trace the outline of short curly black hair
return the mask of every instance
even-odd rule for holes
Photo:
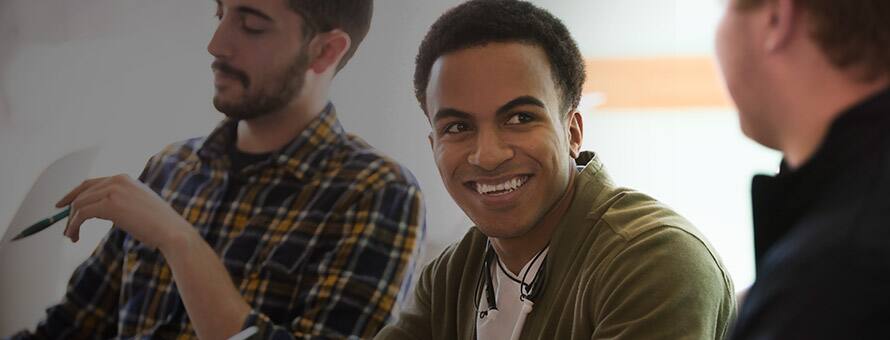
[[[426,111],[426,93],[432,66],[438,58],[443,55],[464,49],[502,42],[517,42],[530,44],[541,47],[548,57],[553,78],[561,92],[561,109],[567,112],[578,107],[585,78],[584,60],[574,40],[563,23],[547,11],[525,1],[511,0],[471,0],[451,9],[441,16],[431,27],[420,46],[415,63],[414,84],[416,97],[424,111]]]

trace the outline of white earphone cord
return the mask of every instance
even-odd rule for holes
[[[512,332],[511,339],[514,340],[518,340],[523,328],[528,315],[532,311],[534,303],[528,299],[522,299],[522,305],[521,312]]]

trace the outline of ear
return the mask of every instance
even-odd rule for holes
[[[311,58],[309,69],[318,74],[324,73],[332,69],[335,71],[345,54],[349,49],[351,45],[351,40],[348,34],[339,29],[316,34],[312,39],[309,45],[309,50]]]
[[[774,52],[781,49],[789,44],[795,32],[799,20],[798,16],[799,9],[796,0],[777,0],[766,3],[768,14],[768,28],[766,38],[764,42],[765,48],[768,52]]]
[[[583,122],[581,113],[576,110],[569,114],[567,124],[567,134],[569,141],[570,155],[572,159],[576,159],[579,155],[583,138]]]

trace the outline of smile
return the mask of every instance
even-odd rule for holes
[[[529,180],[529,176],[525,175],[521,175],[499,183],[489,183],[473,182],[476,192],[482,195],[491,196],[498,196],[507,194],[519,189],[521,187]]]

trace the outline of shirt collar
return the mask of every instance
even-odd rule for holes
[[[755,243],[755,256],[759,267],[762,258],[771,246],[787,233],[801,214],[820,198],[829,184],[841,178],[845,171],[851,167],[863,166],[862,162],[870,159],[872,153],[882,151],[874,147],[887,137],[887,132],[890,127],[890,89],[886,89],[845,110],[834,120],[820,146],[810,159],[797,169],[791,169],[784,160],[776,176],[756,175],[752,183],[752,190]]]
[[[607,209],[609,201],[607,199],[608,195],[603,196],[603,192],[608,192],[614,185],[598,155],[592,152],[586,151],[576,159],[576,166],[580,171],[575,177],[573,197],[569,207],[553,234],[550,246],[555,249],[560,249],[561,254],[564,249],[574,249],[567,253],[572,253],[584,243],[577,240],[585,238],[584,233],[589,229],[583,224],[577,222],[587,219],[596,219]]]
[[[346,138],[346,134],[337,117],[336,111],[332,103],[328,104],[307,126],[297,137],[280,149],[272,153],[267,164],[259,164],[260,169],[263,165],[283,167],[298,179],[310,178],[312,173],[322,168],[327,161],[333,146],[338,144]],[[237,137],[237,119],[224,119],[208,136],[197,151],[199,158],[203,161],[212,163],[214,160],[227,159],[228,146],[234,143]]]
[[[890,87],[847,109],[832,122],[821,145],[809,160],[796,170],[788,167],[784,159],[777,177],[792,180],[810,180],[816,177],[831,176],[835,172],[848,165],[848,162],[861,158],[874,149],[872,144],[885,136],[888,123],[890,123]]]

